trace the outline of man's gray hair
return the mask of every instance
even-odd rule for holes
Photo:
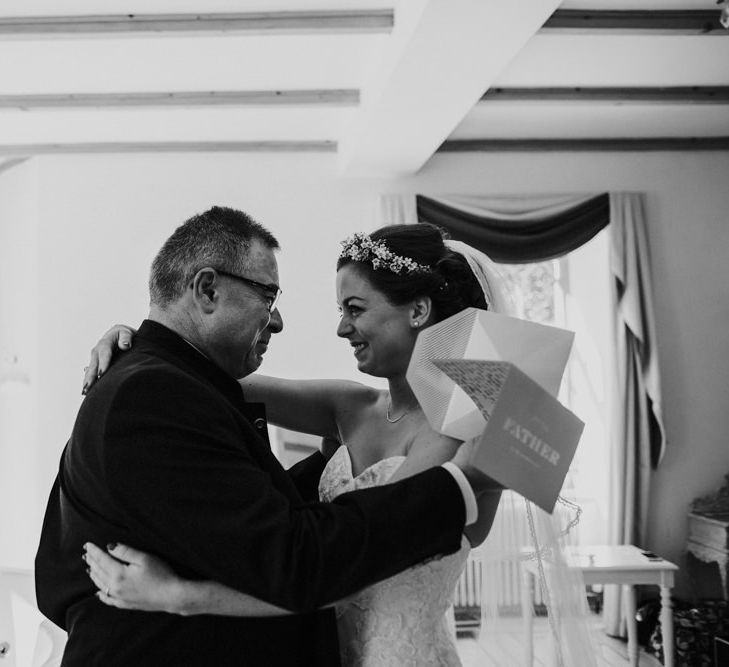
[[[150,303],[164,308],[182,296],[197,271],[206,266],[234,273],[245,272],[251,241],[258,240],[273,251],[279,248],[278,242],[270,232],[244,212],[231,208],[215,206],[187,220],[167,239],[152,263],[149,282]]]

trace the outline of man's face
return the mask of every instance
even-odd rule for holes
[[[234,378],[241,378],[257,370],[267,349],[272,334],[282,331],[283,324],[278,308],[269,313],[267,300],[261,289],[229,276],[218,274],[218,288],[220,295],[220,304],[212,320],[208,348],[217,363]],[[251,243],[246,269],[240,275],[263,284],[278,284],[279,280],[276,258],[273,251],[257,239]]]

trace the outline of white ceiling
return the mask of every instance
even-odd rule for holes
[[[619,150],[633,142],[652,138],[651,150],[671,146],[656,139],[691,140],[702,150],[729,146],[729,30],[716,29],[707,33],[666,28],[661,21],[640,29],[580,30],[542,27],[554,12],[612,10],[705,11],[718,18],[720,9],[713,0],[570,0],[378,0],[142,0],[135,2],[80,0],[4,0],[0,5],[0,159],[45,153],[171,150],[337,150],[342,171],[349,173],[413,173],[440,147],[451,150],[525,150],[532,140],[554,140],[550,148],[569,146],[584,151],[574,140],[600,140],[603,148]],[[499,99],[513,89],[565,89],[561,99],[546,99],[544,90],[529,100]],[[112,27],[84,33],[80,28],[103,10]],[[614,88],[599,101],[580,99],[574,88]],[[197,15],[203,20],[181,32],[177,20]],[[156,33],[138,26],[142,19],[158,19]],[[213,24],[213,18],[235,20],[235,31]],[[644,88],[636,101],[623,88]],[[64,32],[48,32],[64,18]],[[284,18],[299,20],[296,27],[279,22]],[[258,23],[240,21],[253,12]],[[39,17],[55,18],[40,28]],[[695,92],[665,88],[700,87]]]

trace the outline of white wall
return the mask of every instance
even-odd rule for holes
[[[353,231],[371,228],[379,193],[403,190],[436,193],[520,194],[633,190],[646,192],[661,362],[663,370],[664,412],[669,441],[667,456],[654,478],[651,527],[647,546],[682,564],[688,504],[693,497],[714,490],[729,470],[729,449],[723,440],[729,429],[729,364],[725,334],[729,321],[729,266],[724,259],[729,249],[729,196],[725,184],[729,166],[729,152],[684,154],[446,154],[435,157],[419,175],[395,182],[347,181],[337,178],[335,155],[239,155],[87,156],[38,159],[38,245],[40,325],[36,347],[41,376],[39,387],[38,481],[42,497],[47,493],[78,406],[81,375],[89,347],[110,324],[119,321],[138,323],[146,313],[146,279],[149,262],[164,238],[185,218],[216,203],[243,208],[273,230],[281,242],[280,271],[284,295],[281,306],[286,328],[271,345],[263,372],[292,376],[355,376],[349,348],[333,335],[337,320],[333,284],[338,241]],[[14,251],[1,247],[0,260],[7,261]],[[0,186],[9,175],[0,173]]]
[[[0,565],[23,566],[33,557],[35,537],[40,516],[41,500],[37,489],[38,395],[38,271],[37,164],[26,162],[0,173]]]

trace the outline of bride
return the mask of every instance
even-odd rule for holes
[[[387,391],[352,382],[319,380],[298,381],[256,376],[241,380],[247,399],[266,403],[269,421],[289,429],[323,436],[323,453],[330,458],[319,483],[320,500],[329,501],[343,492],[394,482],[451,459],[460,443],[431,429],[405,377],[419,331],[470,306],[499,311],[502,307],[487,257],[469,246],[445,238],[438,228],[427,224],[386,226],[368,235],[356,234],[345,241],[337,265],[336,288],[341,317],[336,334],[350,343],[359,371],[387,379]],[[365,589],[336,605],[342,665],[348,666],[419,665],[460,665],[447,614],[471,545],[481,543],[488,533],[498,502],[498,493],[489,496],[488,507],[480,507],[478,524],[469,528],[459,552],[426,562]],[[290,612],[213,582],[194,582],[180,579],[162,561],[123,545],[109,545],[108,553],[89,543],[85,557],[100,600],[115,607],[182,614],[265,616]],[[88,385],[108,367],[114,345],[127,349],[132,343],[133,329],[114,326],[95,347],[86,377]]]

